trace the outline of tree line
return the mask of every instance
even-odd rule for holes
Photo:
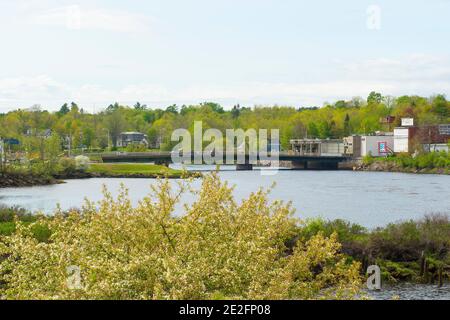
[[[84,148],[89,150],[115,148],[120,133],[124,131],[137,131],[147,134],[151,146],[160,146],[162,150],[170,150],[173,144],[170,140],[173,130],[180,128],[192,130],[194,121],[203,121],[203,129],[214,128],[224,131],[231,128],[254,129],[279,129],[281,144],[284,149],[289,148],[289,139],[300,138],[341,138],[348,135],[370,133],[377,131],[388,131],[399,125],[402,117],[412,117],[418,125],[450,123],[450,103],[444,95],[440,94],[429,97],[413,96],[392,97],[373,92],[365,99],[355,97],[348,101],[342,100],[332,103],[325,103],[323,107],[263,106],[248,107],[237,105],[226,111],[221,105],[213,102],[207,102],[196,105],[171,105],[164,109],[152,108],[138,102],[133,107],[115,103],[110,105],[100,112],[92,113],[87,112],[75,102],[64,104],[57,112],[50,112],[39,106],[11,111],[0,115],[0,137],[17,139],[30,150],[39,151],[42,139],[57,136],[64,148]],[[380,120],[389,116],[396,118],[391,124]]]

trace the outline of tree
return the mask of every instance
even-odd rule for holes
[[[91,148],[95,139],[95,134],[93,128],[86,126],[82,129],[82,134],[83,138],[82,140],[82,144],[88,148],[88,149]]]
[[[134,105],[134,109],[137,110],[141,110],[139,111],[145,110],[147,109],[147,105],[143,104],[142,104],[139,102],[138,102]]]
[[[238,105],[234,105],[232,110],[231,111],[232,117],[233,119],[237,119],[240,116],[241,110],[239,103]]]
[[[359,108],[363,106],[364,104],[364,100],[360,97],[353,97],[350,102],[350,106],[355,108]]]
[[[381,103],[383,98],[381,94],[374,91],[372,91],[369,95],[367,99],[367,103],[370,104],[377,104]]]
[[[69,107],[68,109],[68,104],[66,103],[64,104],[63,104],[58,112],[59,117],[60,116],[63,116],[69,113],[70,111]]]
[[[126,127],[126,121],[123,115],[119,109],[117,109],[106,116],[105,122],[105,126],[108,130],[112,141],[113,147],[117,147],[117,141],[120,134]]]
[[[54,133],[51,136],[45,140],[45,155],[47,170],[48,173],[52,173],[56,172],[56,168],[60,157],[62,152],[61,146],[61,140],[58,134]]]
[[[448,101],[446,99],[445,95],[440,94],[434,97],[432,103],[432,111],[438,115],[441,119],[445,119],[445,118],[450,116],[450,105]]]
[[[174,114],[178,114],[178,107],[175,103],[174,105],[172,105],[166,108],[166,112],[172,113]]]
[[[306,131],[307,131],[305,126],[301,121],[297,120],[294,125],[292,129],[291,137],[294,139],[298,139],[305,138],[306,136]]]
[[[342,100],[340,100],[336,102],[334,106],[339,109],[346,108],[347,106],[347,105],[346,101]]]
[[[108,106],[106,110],[107,113],[110,113],[116,111],[120,109],[120,105],[116,102],[115,103]]]
[[[210,108],[213,112],[220,113],[224,113],[224,109],[223,108],[220,104],[212,102],[206,102],[199,104],[203,107]]]
[[[315,138],[319,137],[319,131],[316,124],[314,122],[310,122],[308,125],[307,138]]]
[[[382,99],[385,104],[387,108],[391,110],[395,105],[396,101],[395,97],[394,97],[390,95],[386,95],[388,96],[384,96],[383,99]]]
[[[77,114],[79,112],[79,108],[77,104],[75,102],[71,102],[71,106],[70,111],[75,114]]]

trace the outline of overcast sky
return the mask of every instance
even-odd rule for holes
[[[132,105],[137,101],[156,107],[165,107],[171,104],[190,104],[214,100],[228,107],[238,103],[242,105],[273,104],[300,106],[321,105],[325,102],[367,95],[373,90],[392,95],[450,93],[450,0],[396,0],[380,1],[350,0],[309,0],[91,0],[87,1],[43,0],[0,0],[0,112],[36,104],[52,110],[58,109],[64,102],[76,101],[87,110],[100,109],[115,101]]]

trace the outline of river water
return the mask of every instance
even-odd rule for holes
[[[235,186],[234,194],[239,201],[260,187],[267,188],[277,183],[270,195],[272,199],[291,201],[297,216],[302,218],[321,217],[328,219],[344,219],[371,228],[402,220],[422,218],[426,214],[439,213],[450,214],[450,176],[440,175],[420,175],[397,173],[362,172],[344,171],[302,171],[280,170],[267,175],[267,171],[234,171],[234,167],[223,167],[220,173],[221,178]],[[134,204],[150,193],[150,185],[155,183],[155,179],[90,179],[88,180],[70,180],[60,185],[0,189],[0,203],[9,206],[17,205],[35,211],[52,214],[58,203],[63,209],[79,207],[85,198],[95,201],[102,199],[101,187],[105,185],[116,196],[122,182],[128,189]],[[404,284],[394,287],[388,287],[378,292],[370,292],[369,295],[376,299],[390,299],[396,297],[403,299],[450,299],[450,286],[443,287]],[[182,200],[183,204],[193,202],[192,196],[187,195]],[[212,170],[212,167],[201,166],[202,171]],[[197,188],[201,182],[197,180],[193,183]],[[187,169],[199,170],[199,167],[191,167]],[[176,180],[171,181],[176,187]]]
[[[422,218],[426,214],[439,213],[450,214],[450,176],[440,175],[421,175],[393,173],[339,171],[303,171],[281,170],[272,175],[265,175],[259,170],[237,172],[226,167],[219,175],[235,187],[235,195],[237,199],[242,199],[260,187],[267,188],[277,183],[269,196],[273,199],[291,201],[298,217],[304,218],[321,217],[328,219],[344,219],[371,228],[402,220]],[[117,194],[122,182],[129,190],[131,199],[136,203],[150,192],[150,185],[155,183],[155,179],[91,179],[89,180],[71,180],[59,185],[18,188],[0,189],[0,203],[8,206],[17,205],[33,211],[42,211],[50,215],[59,203],[62,209],[80,207],[85,197],[95,201],[102,199],[101,186],[105,185],[113,194]],[[194,199],[187,194],[182,201],[188,203]],[[201,166],[203,170],[211,169]],[[198,186],[200,181],[193,183]]]

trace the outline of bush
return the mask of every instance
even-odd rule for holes
[[[393,162],[397,165],[402,168],[425,169],[448,169],[450,166],[450,155],[446,152],[430,152],[426,153],[421,153],[414,157],[408,154],[403,153],[388,157],[382,160],[377,161],[384,161]],[[373,163],[374,159],[372,158],[368,158],[365,163],[368,164]]]
[[[125,149],[126,152],[143,152],[147,151],[147,147],[145,145],[141,144],[131,143],[133,144],[129,144]]]
[[[1,205],[0,206],[0,223],[7,222],[13,222],[16,216],[19,220],[26,222],[29,222],[37,220],[36,219],[31,213],[24,209],[19,207],[8,207]]]
[[[61,173],[68,174],[72,174],[76,172],[76,163],[74,159],[66,157],[59,159],[59,171],[60,169]]]
[[[384,227],[369,231],[362,227],[341,220],[327,221],[316,219],[309,220],[299,229],[297,238],[308,239],[320,233],[327,235],[334,233],[338,234],[338,239],[342,244],[342,252],[360,261],[368,259],[375,263],[380,265],[389,273],[389,277],[398,277],[402,279],[411,276],[412,270],[399,272],[403,268],[418,268],[418,263],[423,255],[430,261],[438,263],[450,262],[450,219],[448,215],[438,214],[433,214],[416,221],[407,221],[390,224]],[[397,264],[398,270],[389,267]]]
[[[306,220],[304,225],[300,230],[299,235],[305,239],[309,239],[313,236],[321,232],[326,236],[330,236],[334,233],[336,233],[339,241],[342,242],[346,242],[362,240],[367,237],[367,229],[359,225],[350,223],[350,222],[344,220],[338,219],[332,221],[328,221],[318,218],[320,219],[312,219]]]
[[[371,252],[376,256],[384,259],[403,262],[408,261],[419,261],[423,251],[428,256],[440,259],[446,259],[450,249],[450,221],[448,215],[442,215],[436,214],[427,216],[419,221],[408,221],[395,224],[391,224],[384,228],[377,230],[371,234],[369,247]]]
[[[366,165],[370,165],[374,163],[375,162],[375,158],[373,157],[370,154],[365,156],[363,158],[363,163]]]
[[[81,171],[87,171],[89,168],[90,159],[86,156],[80,155],[81,156],[77,156],[75,159],[76,170]]]
[[[283,299],[354,298],[361,285],[358,263],[350,263],[339,253],[340,247],[336,235],[327,237],[320,233],[305,241],[299,241],[288,256],[285,243],[295,235],[296,223],[290,207],[280,202],[269,203],[266,192],[260,190],[239,204],[234,200],[232,189],[220,181],[216,174],[205,177],[193,203],[182,216],[173,214],[182,193],[192,190],[188,183],[180,186],[181,194],[172,190],[167,180],[160,180],[157,186],[153,186],[152,195],[142,200],[134,209],[124,189],[116,201],[108,192],[98,206],[88,202],[80,212],[74,211],[67,216],[56,214],[55,218],[36,222],[47,227],[51,235],[49,241],[41,243],[31,236],[34,225],[19,225],[16,232],[0,242],[0,255],[7,257],[0,265],[0,281],[6,285],[0,288],[0,296],[11,299],[209,299],[217,298],[244,299]],[[75,265],[81,272],[81,285],[72,290],[68,287],[67,268]]]

